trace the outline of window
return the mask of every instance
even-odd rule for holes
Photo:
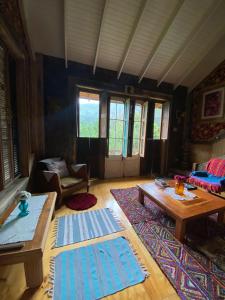
[[[142,105],[138,103],[136,103],[135,106],[134,116],[133,133],[133,138],[132,151],[132,155],[138,155],[139,153],[140,144],[141,130],[142,112]]]
[[[16,177],[20,174],[19,162],[18,147],[19,149],[17,126],[16,98],[16,82],[15,78],[16,70],[15,62],[7,56],[4,47],[0,46],[0,139],[1,161],[0,177],[1,179],[1,190]]]
[[[79,137],[83,137],[98,138],[99,136],[99,94],[85,92],[81,91],[79,94]]]
[[[160,103],[155,103],[154,116],[153,133],[153,139],[160,139],[161,137],[161,132],[162,116],[162,109],[163,105]]]
[[[110,103],[110,110],[109,131],[109,155],[122,155],[123,151],[124,140],[125,124],[125,106],[123,101],[111,100]]]

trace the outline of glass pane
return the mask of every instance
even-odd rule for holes
[[[133,135],[134,140],[135,138],[138,139],[140,138],[140,133],[141,123],[139,122],[134,122]]]
[[[125,103],[114,100],[113,99],[110,103],[110,118],[109,139],[109,155],[121,155],[122,153],[122,149],[124,134],[124,104]]]
[[[141,104],[135,104],[135,108],[134,121],[141,121],[142,106]]]
[[[110,120],[109,136],[110,137],[115,138],[116,136],[116,120]]]
[[[123,128],[124,122],[119,120],[116,120],[116,138],[120,138],[123,139],[123,130],[124,130]]]
[[[116,139],[116,155],[121,155],[122,153],[122,151],[123,139]]]
[[[116,144],[115,139],[111,138],[109,138],[109,154],[111,155],[115,155],[115,150]]]
[[[124,120],[124,103],[117,103],[117,119]]]
[[[162,110],[162,104],[158,103],[155,104],[154,116],[153,133],[153,138],[156,139],[160,139],[161,127]]]
[[[117,107],[116,103],[111,102],[110,105],[110,119],[116,119],[116,105]]]
[[[91,98],[91,94],[89,94],[89,99],[85,98],[79,98],[79,113],[80,129],[79,136],[82,137],[90,137],[94,138],[99,137],[99,101],[97,100],[92,100]]]
[[[136,155],[139,154],[139,146],[140,140],[138,139],[133,139],[132,154],[132,155]]]

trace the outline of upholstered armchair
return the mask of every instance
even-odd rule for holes
[[[61,206],[63,198],[64,198],[85,187],[88,193],[89,188],[88,179],[87,165],[85,164],[66,163],[65,161],[60,158],[50,158],[39,161],[40,183],[41,188],[42,192],[46,192],[55,191],[57,192],[57,199],[56,203],[57,207]]]

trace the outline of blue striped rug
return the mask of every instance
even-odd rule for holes
[[[106,235],[123,230],[123,228],[115,218],[109,208],[103,208],[105,209],[93,210],[82,213],[67,215],[60,217],[56,220],[56,227],[55,231],[56,235],[55,245],[52,247],[59,247],[91,239]]]
[[[63,252],[51,259],[50,265],[51,273],[50,277],[53,287],[47,291],[49,295],[54,300],[91,300],[98,299],[113,294],[130,286],[143,282],[148,275],[147,270],[139,262],[128,242],[124,237],[117,238],[75,249]]]

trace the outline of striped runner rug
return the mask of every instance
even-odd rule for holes
[[[97,210],[93,210],[86,212],[75,214],[67,215],[57,218],[55,231],[56,237],[55,243],[53,247],[59,247],[91,239],[110,234],[116,232],[121,231],[124,229],[119,222],[113,215],[111,209],[107,208]]]
[[[52,300],[79,300],[83,299],[88,300],[98,299],[113,294],[130,286],[143,282],[148,275],[148,273],[144,266],[139,262],[133,250],[130,246],[128,241],[123,237],[117,238],[67,251],[65,251],[56,256],[51,259],[50,266],[51,271],[50,280],[52,287],[48,291],[48,295],[54,299]]]

